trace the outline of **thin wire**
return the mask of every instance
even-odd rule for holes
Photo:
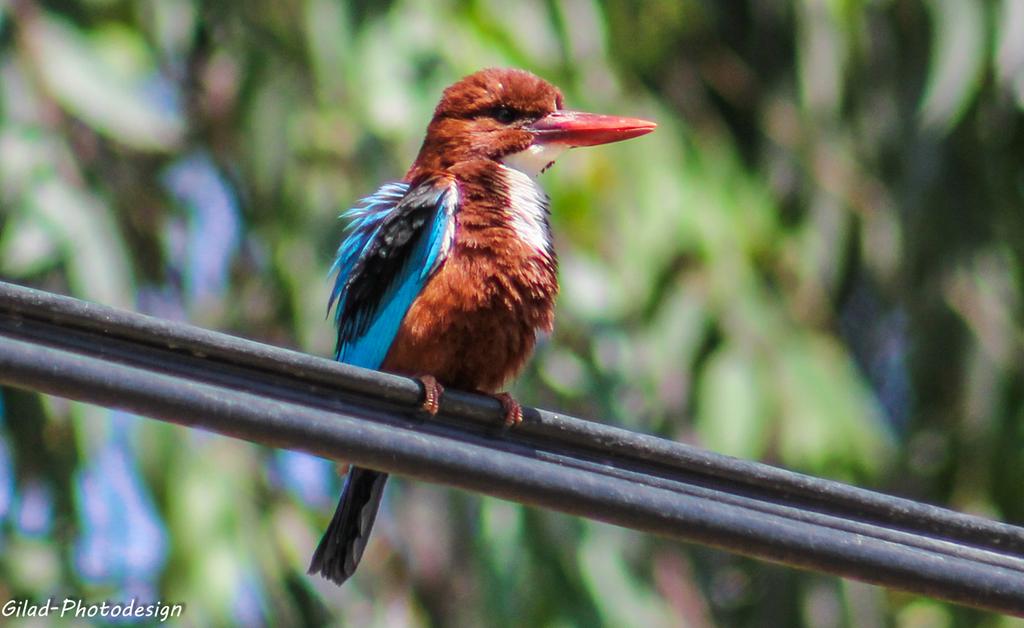
[[[414,380],[362,369],[189,326],[148,317],[0,282],[0,383],[61,395],[275,446],[294,448],[379,469],[546,507],[797,566],[872,582],[993,610],[1024,615],[1024,529],[769,466],[714,454],[697,448],[567,416],[527,409],[524,425],[506,433],[497,430],[503,412],[493,399],[451,391],[445,395],[438,419],[423,422],[410,413],[420,402],[421,389]]]

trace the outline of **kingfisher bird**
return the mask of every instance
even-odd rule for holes
[[[558,265],[549,227],[549,199],[535,180],[566,149],[614,142],[644,135],[657,127],[652,121],[566,110],[559,89],[525,70],[492,68],[473,73],[445,89],[429,124],[419,154],[401,181],[388,183],[342,215],[350,222],[331,271],[336,279],[327,310],[333,307],[337,331],[336,359],[349,364],[417,377],[424,387],[423,413],[436,415],[444,386],[475,391],[498,398],[505,412],[505,424],[516,425],[523,419],[520,405],[507,393],[498,393],[503,384],[519,372],[533,350],[538,332],[553,331]],[[366,546],[388,475],[353,465],[349,472],[336,510],[308,569],[340,585],[354,573]]]

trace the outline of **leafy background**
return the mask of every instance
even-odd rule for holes
[[[6,279],[327,356],[333,333],[324,315],[329,261],[341,235],[340,210],[408,167],[441,89],[463,75],[490,65],[524,67],[560,85],[572,107],[656,119],[660,129],[640,140],[567,154],[542,181],[552,197],[563,283],[557,330],[513,388],[522,401],[1020,524],[1024,523],[1024,336],[1021,332],[1024,243],[1024,4],[1013,0],[728,0],[369,1],[7,0],[0,2],[0,276]],[[619,625],[1008,626],[1019,622],[853,582],[805,573],[436,486],[393,481],[360,573],[341,590],[302,573],[340,487],[332,464],[88,406],[4,389],[0,457],[0,597],[185,601],[187,623],[402,625]]]

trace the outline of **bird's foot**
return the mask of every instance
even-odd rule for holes
[[[444,389],[440,383],[432,375],[422,375],[417,377],[423,387],[424,393],[424,399],[420,407],[421,411],[432,417],[438,413],[440,402]]]
[[[523,414],[521,405],[514,399],[510,393],[505,392],[489,395],[496,399],[500,402],[505,413],[504,422],[504,426],[507,428],[515,427],[522,423],[523,419]]]

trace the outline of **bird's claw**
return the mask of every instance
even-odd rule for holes
[[[419,409],[431,417],[438,413],[440,402],[444,389],[440,383],[432,375],[422,375],[417,378],[423,386],[424,394],[424,399]]]
[[[523,414],[521,405],[507,392],[491,395],[500,402],[505,413],[504,426],[507,428],[515,427],[522,423],[523,419]]]

